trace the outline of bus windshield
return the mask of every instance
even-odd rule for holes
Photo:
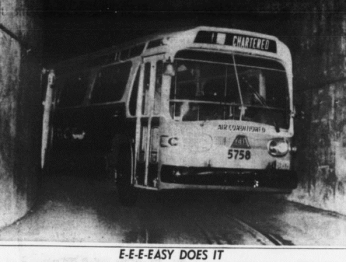
[[[289,125],[289,97],[287,76],[284,68],[282,64],[274,60],[236,54],[226,54],[184,50],[177,53],[175,60],[175,76],[172,78],[170,96],[170,112],[173,119],[183,121],[229,120],[249,121],[272,125],[278,130],[280,128],[288,129]]]

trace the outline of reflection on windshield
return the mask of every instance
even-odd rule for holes
[[[223,54],[222,61],[218,60],[217,56],[205,57],[201,57],[201,52],[186,51],[181,55],[176,57],[176,74],[173,78],[170,99],[171,114],[174,119],[184,121],[223,120],[230,119],[255,122],[273,125],[283,128],[288,128],[289,122],[289,106],[287,80],[286,74],[281,64],[271,60],[242,56],[228,56],[228,61]]]

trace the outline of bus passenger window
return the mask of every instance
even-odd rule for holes
[[[131,67],[131,62],[122,63],[114,65],[103,68],[99,71],[96,78],[94,87],[91,98],[91,103],[100,103],[118,101],[121,99],[125,90],[129,75]]]
[[[155,85],[154,104],[154,114],[156,115],[160,113],[161,101],[161,87],[162,83],[163,67],[163,63],[162,61],[158,61],[156,67],[156,80]]]
[[[151,64],[150,63],[146,63],[145,66],[144,73],[144,77],[143,94],[142,111],[143,116],[148,114],[149,98],[150,80],[150,68]]]
[[[58,101],[58,106],[61,107],[76,106],[81,105],[84,99],[87,88],[88,88],[89,80],[88,74],[84,72],[85,73],[75,74],[70,76],[65,80],[61,94]]]
[[[185,62],[187,63],[182,63],[178,65],[177,66],[177,71],[176,75],[173,79],[173,83],[174,81],[176,83],[175,88],[171,94],[171,99],[191,99],[191,100],[195,99],[196,94],[199,88],[198,82],[200,77],[200,71],[196,66],[195,64],[190,62]]]
[[[139,84],[140,68],[138,68],[135,80],[133,86],[131,95],[129,105],[129,110],[131,115],[134,116],[136,115],[137,100],[138,86]]]

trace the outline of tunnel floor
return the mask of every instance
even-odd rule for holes
[[[325,211],[288,201],[283,198],[265,194],[255,194],[249,195],[241,202],[233,201],[231,194],[212,192],[189,192],[173,194],[149,192],[141,192],[138,202],[135,207],[122,207],[117,199],[116,188],[106,181],[97,180],[65,173],[44,178],[42,191],[35,207],[24,217],[13,224],[0,229],[0,241],[39,241],[62,242],[149,243],[180,244],[250,245],[342,246],[346,247],[346,217],[338,214]]]

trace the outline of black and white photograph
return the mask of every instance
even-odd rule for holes
[[[92,0],[0,0],[0,261],[144,261],[342,261],[346,256],[346,3],[342,0],[227,0],[156,1]]]

